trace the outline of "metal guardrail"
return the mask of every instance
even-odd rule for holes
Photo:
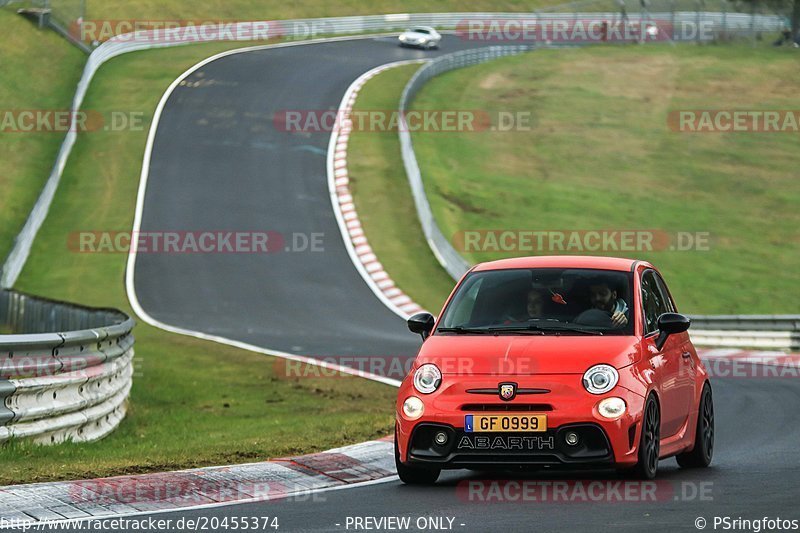
[[[737,330],[732,328],[709,330],[691,328],[689,332],[693,343],[699,346],[722,348],[742,348],[766,350],[793,351],[800,349],[800,333],[787,331],[779,331]]]
[[[414,150],[411,134],[408,127],[399,127],[399,135],[402,157],[418,215],[425,238],[434,255],[445,270],[457,281],[469,270],[470,265],[455,249],[448,238],[444,235],[436,222],[425,191],[421,173]],[[444,72],[481,63],[502,57],[519,54],[534,49],[530,44],[519,46],[496,46],[462,51],[442,56],[427,63],[416,72],[404,88],[399,105],[400,116],[404,117],[406,112],[417,93],[428,80]]]
[[[70,440],[78,442],[99,439],[111,432],[124,417],[133,375],[133,319],[118,310],[95,309],[42,299],[13,291],[0,290],[0,325],[12,334],[0,335],[0,442],[13,438],[31,439],[38,443],[47,444]]]
[[[310,35],[340,35],[401,30],[414,25],[430,25],[445,29],[458,29],[472,21],[486,22],[492,20],[529,20],[533,18],[588,20],[620,16],[613,8],[609,12],[539,13],[427,13],[360,16],[262,22],[268,26],[277,24],[278,35],[284,38],[306,38]],[[68,158],[77,138],[76,127],[70,127],[57,156],[55,164],[45,185],[0,272],[0,288],[13,287],[28,257],[33,241],[49,210]],[[89,56],[72,102],[71,111],[80,109],[88,87],[100,66],[107,61],[125,53],[155,48],[198,43],[197,35],[188,39],[180,27],[156,33],[144,31],[115,37],[98,46]],[[769,15],[750,16],[746,14],[692,11],[680,12],[671,11],[662,13],[646,12],[630,15],[629,20],[648,20],[669,17],[673,20],[683,20],[695,23],[704,20],[710,20],[720,28],[741,28],[747,31],[778,29],[784,24],[781,17]],[[253,21],[227,25],[232,31],[210,31],[217,37],[204,40],[252,40]],[[723,0],[722,5],[734,6]]]
[[[127,318],[114,326],[104,325],[63,334],[45,334],[47,330],[71,330],[84,319],[79,311],[71,312],[73,322],[62,322],[60,317],[71,315],[64,309],[55,311],[42,301],[24,296],[10,297],[4,292],[0,307],[10,322],[32,320],[16,326],[32,327],[37,324],[43,327],[35,339],[2,337],[3,342],[17,342],[16,354],[37,355],[50,354],[52,368],[58,368],[58,372],[43,382],[34,377],[8,376],[0,381],[0,396],[5,400],[0,415],[0,441],[13,436],[34,436],[41,441],[66,439],[87,440],[100,437],[112,429],[124,415],[124,399],[130,386],[132,347],[131,320]],[[445,29],[458,29],[471,21],[548,19],[597,20],[619,20],[620,12],[612,9],[607,12],[595,11],[562,13],[443,13],[400,14],[278,21],[281,38],[306,38],[310,35],[339,35],[400,30],[412,25],[430,25]],[[77,139],[77,128],[69,127],[49,177],[0,272],[0,288],[13,286],[27,260],[33,241],[49,210],[70,153]],[[90,54],[72,102],[71,111],[79,110],[94,75],[106,61],[128,52],[197,43],[197,38],[186,38],[179,27],[156,34],[138,31],[132,39],[130,35],[118,36],[100,45]],[[630,21],[664,20],[694,22],[709,21],[716,32],[733,31],[749,32],[778,31],[785,22],[780,16],[729,12],[734,4],[721,0],[722,11],[676,11],[677,3],[671,2],[668,12],[644,11],[624,15]],[[446,270],[456,277],[468,266],[456,252],[454,257],[443,243],[447,241],[438,229],[431,214],[423,223],[428,241],[441,263],[453,265]],[[75,368],[68,363],[75,350],[80,354],[94,346],[91,341],[98,342],[93,358],[76,356],[75,361],[96,361],[90,367],[99,374],[79,378],[69,374]],[[251,40],[252,21],[234,24],[232,32],[212,32],[220,38],[210,40]],[[51,414],[59,413],[57,424],[44,412],[28,407],[25,398],[42,398],[55,387]],[[443,68],[448,60],[451,68],[465,66],[487,56],[478,53],[453,59],[442,59],[427,68]],[[423,211],[431,213],[419,178],[414,200]],[[404,163],[416,166],[409,136],[405,143]],[[503,46],[503,54],[518,53],[530,47],[525,46]],[[0,346],[0,362],[10,363],[12,351]],[[19,305],[23,300],[25,311],[22,315],[7,312],[11,305]],[[86,396],[87,383],[98,389],[94,396]],[[406,105],[412,95],[407,86],[404,96]],[[420,85],[426,80],[415,76]],[[47,316],[54,320],[46,326]],[[489,52],[499,57],[501,51]]]
[[[691,317],[692,321],[691,336],[694,342],[700,345],[720,347],[741,348],[754,348],[776,350],[800,350],[800,315],[725,315],[711,316],[697,315]]]
[[[706,330],[743,330],[768,331],[795,332],[800,335],[800,315],[693,315],[691,318],[693,327]]]
[[[697,315],[692,317],[691,335],[694,342],[702,346],[791,350],[800,349],[800,315],[725,315],[713,316]],[[413,147],[412,138],[408,127],[401,127],[399,133],[403,161],[424,235],[434,255],[445,270],[457,281],[469,270],[470,265],[455,249],[438,226],[425,193],[423,180]],[[478,64],[487,61],[532,50],[531,46],[510,47],[501,46],[458,52],[442,56],[427,63],[415,73],[404,88],[399,105],[400,115],[404,115],[418,92],[431,78],[448,71]]]

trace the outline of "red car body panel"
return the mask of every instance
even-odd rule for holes
[[[396,405],[396,434],[400,462],[412,464],[417,459],[409,456],[409,442],[415,428],[428,423],[450,426],[457,431],[464,429],[465,414],[472,412],[468,406],[478,404],[497,405],[503,414],[514,405],[532,406],[532,412],[547,413],[547,428],[555,430],[570,424],[593,424],[603,429],[612,450],[611,465],[624,467],[636,465],[645,399],[652,393],[656,396],[661,412],[661,458],[693,449],[701,391],[709,377],[686,332],[670,335],[660,350],[656,347],[657,334],[643,335],[645,329],[641,295],[641,277],[646,270],[659,271],[647,262],[619,258],[554,256],[506,259],[477,265],[469,272],[526,268],[579,268],[633,272],[631,316],[634,321],[633,335],[582,336],[558,335],[431,335],[423,342],[411,371],[401,384]],[[585,371],[596,364],[610,364],[619,372],[619,382],[613,389],[602,395],[591,394],[583,387],[582,378]],[[412,384],[414,372],[420,365],[434,363],[442,372],[442,384],[436,391],[427,395],[418,393]],[[466,390],[497,387],[504,382],[514,382],[519,389],[543,389],[550,392],[531,395],[518,395],[508,402],[496,396],[479,396]],[[625,414],[614,420],[605,419],[597,411],[598,401],[611,396],[621,397],[628,406]],[[425,414],[418,420],[407,420],[402,411],[403,402],[412,395],[423,399]],[[458,468],[458,465],[441,464],[441,468]],[[457,289],[453,290],[443,309],[448,305]]]

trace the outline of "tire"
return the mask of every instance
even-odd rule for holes
[[[657,473],[660,450],[660,411],[658,403],[652,393],[646,401],[642,419],[642,429],[639,443],[638,462],[636,466],[633,470],[633,474],[640,479],[650,480],[655,478]]]
[[[712,392],[710,386],[706,383],[703,388],[698,408],[698,416],[695,434],[695,443],[693,449],[690,451],[682,453],[676,456],[677,463],[684,468],[704,468],[709,466],[712,460],[714,447],[714,413]]]
[[[398,476],[403,483],[411,485],[433,485],[437,480],[441,471],[440,469],[432,469],[418,468],[405,465],[400,461],[399,452],[397,444],[397,437],[395,433],[394,444],[394,450],[395,464]]]

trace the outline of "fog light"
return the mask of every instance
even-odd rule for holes
[[[419,419],[422,415],[424,411],[424,406],[422,400],[413,396],[408,398],[404,401],[403,408],[403,413],[408,420],[414,420]]]
[[[579,441],[579,439],[578,435],[574,432],[570,432],[565,435],[565,440],[568,445],[573,446],[577,445]]]
[[[446,433],[444,432],[438,432],[435,436],[434,440],[436,444],[441,446],[447,443],[448,437]]]
[[[626,405],[623,399],[616,397],[610,397],[602,400],[598,403],[597,407],[599,414],[605,418],[612,419],[618,418],[624,414],[626,410]]]

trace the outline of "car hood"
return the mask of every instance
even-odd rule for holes
[[[433,335],[424,342],[417,357],[416,364],[435,363],[444,374],[491,374],[495,375],[512,374],[582,374],[593,365],[602,363],[609,364],[619,369],[637,361],[640,352],[636,336],[584,336],[550,335],[542,336],[526,335],[522,336],[502,335]]]

